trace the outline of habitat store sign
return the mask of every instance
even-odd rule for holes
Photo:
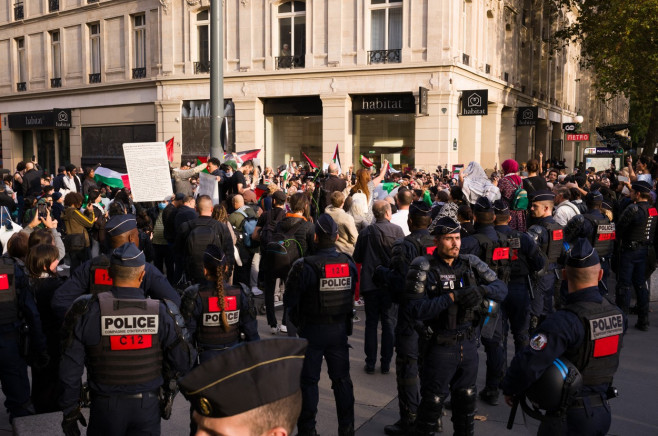
[[[415,97],[410,93],[397,93],[393,94],[352,95],[352,109],[354,114],[395,114],[410,113],[414,114],[416,110],[416,106]]]
[[[461,116],[486,116],[488,113],[488,90],[484,89],[485,90],[472,90],[462,91],[462,107]]]
[[[538,118],[538,107],[534,106],[535,107],[519,107],[517,110],[517,126],[536,126]]]
[[[10,129],[44,129],[61,128],[66,129],[71,128],[71,109],[54,109],[50,111],[19,113],[8,114],[8,125]]]

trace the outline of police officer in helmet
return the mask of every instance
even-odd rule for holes
[[[635,327],[642,331],[648,331],[649,327],[649,293],[646,283],[646,268],[648,262],[655,262],[655,253],[650,253],[654,248],[654,240],[658,218],[658,210],[649,204],[651,185],[645,181],[639,181],[632,184],[631,198],[634,203],[628,206],[622,213],[616,225],[618,236],[621,240],[620,247],[616,295],[616,304],[628,315],[631,297],[631,288],[635,289],[637,297],[638,320]]]
[[[338,237],[338,227],[330,215],[321,214],[315,224],[315,234],[316,254],[299,259],[293,265],[287,279],[284,303],[290,314],[291,319],[298,329],[299,336],[309,341],[301,374],[302,408],[297,424],[299,436],[312,436],[317,434],[315,430],[317,409],[319,399],[318,386],[323,357],[326,360],[336,403],[339,436],[347,436],[354,435],[354,401],[353,386],[350,375],[348,336],[352,333],[353,298],[357,277],[357,268],[350,256],[337,251],[335,244]]]
[[[619,364],[619,357],[625,325],[623,312],[599,294],[598,284],[603,274],[598,255],[587,239],[581,238],[574,242],[566,255],[566,265],[561,275],[568,285],[568,294],[565,307],[550,316],[540,324],[535,335],[531,338],[529,346],[515,356],[501,385],[507,401],[510,405],[542,376],[557,359],[566,359],[573,363],[582,376],[583,388],[572,398],[563,394],[562,404],[546,413],[539,430],[538,435],[572,434],[576,435],[605,435],[610,427],[611,415],[607,399],[615,396],[612,381]]]
[[[112,251],[109,273],[113,281],[112,291],[78,298],[66,315],[63,337],[63,350],[60,368],[61,393],[59,403],[64,415],[62,427],[66,436],[81,435],[77,423],[87,424],[80,410],[81,378],[86,364],[91,394],[90,418],[88,434],[99,435],[118,435],[136,432],[147,434],[160,434],[160,417],[159,390],[163,383],[164,367],[180,376],[188,372],[196,358],[196,353],[183,337],[182,329],[164,304],[156,300],[146,299],[140,286],[145,274],[145,256],[133,243],[126,243]]]
[[[413,435],[435,435],[437,422],[441,416],[444,402],[450,392],[452,399],[452,420],[455,435],[473,435],[476,406],[476,382],[478,366],[477,342],[479,317],[484,297],[501,302],[507,294],[507,287],[483,261],[473,255],[460,255],[461,240],[459,224],[451,218],[443,217],[437,221],[432,233],[435,237],[436,248],[432,255],[414,258],[409,269],[405,286],[408,301],[404,308],[410,316],[425,321],[427,345],[421,368],[421,399]]]

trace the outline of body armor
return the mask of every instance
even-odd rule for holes
[[[462,260],[456,269],[438,261],[434,256],[426,256],[430,264],[430,272],[428,275],[428,297],[433,298],[444,294],[448,294],[457,289],[476,284],[474,274],[470,269],[467,261]],[[456,304],[451,304],[446,311],[442,312],[438,318],[429,322],[434,331],[453,331],[463,327],[471,327],[476,319],[476,309],[465,309]]]
[[[498,238],[496,242],[480,232],[471,236],[478,241],[482,251],[482,258],[496,274],[498,278],[506,282],[509,280],[511,268],[511,252],[507,235],[500,232],[496,231]]]
[[[628,237],[628,242],[642,243],[648,245],[652,244],[656,228],[656,224],[658,223],[658,211],[653,207],[649,207],[649,202],[641,202],[636,204],[639,210],[638,213],[642,214],[645,217],[643,223],[635,226],[631,228]]]
[[[15,282],[15,265],[12,259],[3,256],[0,260],[0,325],[13,323],[18,320],[18,311],[17,296]]]
[[[589,220],[594,230],[590,240],[592,246],[596,249],[599,256],[606,257],[610,256],[612,254],[616,237],[615,224],[610,222],[610,221],[607,217],[597,218],[590,214],[582,214],[585,219]]]
[[[565,309],[577,315],[583,323],[586,332],[584,343],[578,347],[574,347],[566,351],[564,357],[573,362],[582,375],[584,384],[590,386],[611,383],[614,375],[618,367],[624,326],[622,311],[604,298],[602,303],[588,302],[580,302],[568,305]]]
[[[199,292],[203,308],[200,322],[198,327],[196,336],[197,342],[203,346],[217,347],[221,348],[238,342],[240,338],[240,329],[239,331],[241,289],[233,286],[226,286],[224,291],[225,295],[223,308],[219,307],[219,303],[216,291],[216,289],[210,287],[202,288]],[[226,313],[227,320],[229,328],[226,331],[222,325],[221,318],[222,312]]]
[[[107,256],[101,255],[91,259],[90,278],[90,294],[98,294],[104,292],[109,292],[112,288],[113,282],[109,274],[110,260]]]
[[[318,283],[305,294],[301,307],[302,312],[307,322],[314,322],[323,323],[332,321],[337,322],[344,322],[344,316],[351,314],[353,307],[353,282],[355,278],[351,276],[349,265],[351,259],[346,254],[341,254],[337,257],[326,258],[321,256],[311,256],[304,258],[304,262],[312,266],[318,278]]]
[[[508,245],[510,249],[510,278],[524,278],[530,274],[530,269],[526,258],[521,249],[521,233],[515,230],[514,230],[507,236],[508,240]]]
[[[556,263],[561,254],[563,247],[563,227],[556,223],[548,223],[544,221],[539,224],[546,229],[548,234],[547,240],[541,245],[541,249],[546,255],[548,260],[548,264]]]
[[[100,307],[101,339],[98,345],[88,346],[87,351],[89,358],[89,370],[90,376],[94,382],[110,385],[135,385],[148,383],[160,377],[162,373],[162,352],[158,335],[159,323],[159,301],[148,299],[116,299],[111,292],[98,293],[98,300]]]

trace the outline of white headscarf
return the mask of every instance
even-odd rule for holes
[[[476,203],[478,198],[485,195],[492,203],[501,198],[500,190],[489,180],[479,163],[472,160],[463,171],[464,180],[463,187],[463,191],[469,203],[474,204]]]

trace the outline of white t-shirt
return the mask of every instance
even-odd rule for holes
[[[392,216],[390,222],[397,225],[401,227],[405,236],[409,235],[410,232],[407,221],[408,220],[409,210],[405,209],[406,210],[399,210],[394,214]]]

